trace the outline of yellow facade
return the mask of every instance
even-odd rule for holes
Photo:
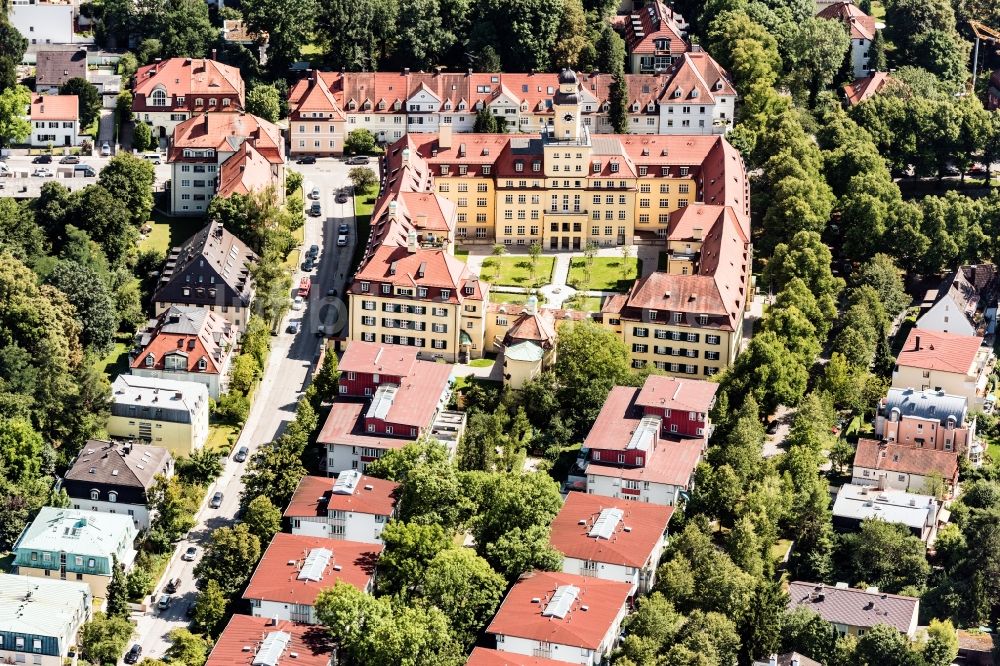
[[[435,182],[438,193],[456,205],[456,242],[491,242],[496,238],[495,227],[497,210],[495,196],[496,188],[494,179],[475,175],[465,175],[456,167],[453,175],[449,169],[449,175],[436,177]]]
[[[85,583],[89,586],[92,594],[97,599],[103,599],[107,598],[107,589],[111,580],[110,576],[82,573],[78,574],[74,573],[66,573],[67,580]],[[59,574],[58,570],[51,570],[19,565],[16,572],[21,575],[59,580]]]
[[[116,439],[149,441],[150,444],[167,448],[175,459],[184,456],[188,456],[201,449],[207,438],[207,412],[202,419],[194,419],[195,423],[179,423],[113,415],[109,417],[107,427],[109,437]]]

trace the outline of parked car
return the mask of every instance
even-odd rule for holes
[[[315,164],[317,158],[314,156],[308,155],[310,156],[303,156],[296,160],[296,164]]]
[[[127,664],[137,664],[142,654],[142,647],[138,644],[133,644],[129,651],[126,654],[123,661]]]
[[[241,446],[237,451],[234,456],[234,460],[241,463],[246,461],[249,454],[249,450],[247,446]]]
[[[313,259],[307,257],[305,261],[301,264],[301,270],[305,272],[310,272],[315,268],[315,263]]]
[[[152,152],[143,154],[143,158],[149,161],[155,165],[161,164],[162,159],[160,154],[156,152]]]
[[[101,147],[101,155],[105,157],[111,156],[112,151],[109,142],[105,141]]]
[[[369,164],[370,160],[369,156],[353,156],[346,161],[346,164],[351,165],[364,165]]]
[[[313,258],[319,257],[318,256],[320,249],[318,245],[314,244],[310,246],[307,252],[307,256]]]
[[[322,212],[322,207],[319,201],[314,201],[311,205],[309,209],[309,215],[315,217],[321,216]]]
[[[347,236],[343,234],[341,234],[340,236],[339,234],[337,241],[337,245],[338,247],[342,247],[347,245]]]
[[[314,186],[308,195],[309,199],[316,200],[320,199],[321,195],[321,191],[319,187]]]
[[[296,334],[300,331],[301,327],[301,321],[291,321],[286,328],[286,332],[290,334]]]
[[[92,166],[85,164],[77,164],[74,168],[74,175],[80,177],[97,177],[97,172]]]
[[[338,290],[336,289],[329,289],[326,293],[326,297],[329,298],[334,298],[338,296]]]
[[[157,603],[157,608],[162,611],[168,610],[172,600],[171,595],[165,594],[161,595]]]
[[[168,580],[168,581],[164,589],[166,593],[171,594],[175,594],[181,582],[180,578]]]
[[[40,177],[52,177],[54,176],[53,172],[49,169],[44,167],[40,167],[35,169],[32,173],[33,176]]]
[[[300,296],[295,296],[292,304],[291,309],[295,311],[301,311],[304,306],[304,299]]]
[[[6,174],[10,172],[10,170],[7,164],[1,161],[0,162],[0,174]]]
[[[341,223],[338,227],[338,233],[344,235],[348,234],[349,232],[349,228],[348,224],[344,223]]]
[[[79,156],[73,155],[66,155],[59,160],[59,164],[79,164],[80,160]]]
[[[35,164],[52,164],[52,157],[49,155],[40,155],[33,158],[32,163]]]
[[[216,509],[220,508],[223,501],[224,496],[221,491],[214,492],[214,494],[209,504],[211,508]]]
[[[339,192],[335,198],[336,203],[341,204],[345,204],[348,200],[348,196],[343,192]]]
[[[189,546],[185,551],[182,556],[182,560],[187,561],[194,561],[197,555],[197,546]]]

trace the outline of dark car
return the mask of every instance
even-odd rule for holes
[[[347,203],[349,197],[344,193],[340,191],[335,198],[336,203],[341,204]]]
[[[142,654],[142,647],[138,644],[134,644],[131,648],[126,654],[123,661],[127,664],[137,664]]]
[[[220,508],[223,501],[224,496],[221,491],[214,492],[214,494],[209,504],[211,508],[216,509]]]
[[[351,165],[364,165],[369,164],[370,160],[369,156],[353,156],[346,161],[346,164]]]
[[[37,164],[52,164],[52,157],[48,155],[40,155],[35,157],[32,161],[32,163]]]
[[[307,256],[312,258],[316,258],[318,256],[320,249],[318,245],[314,244],[310,246],[307,252]]]
[[[318,202],[313,202],[309,209],[309,215],[315,217],[321,216],[322,212],[322,208],[320,202],[316,201]]]
[[[346,234],[349,232],[349,228],[348,224],[345,223],[341,223],[338,228],[338,234]]]
[[[233,459],[238,462],[245,462],[249,454],[248,447],[242,445],[238,450]]]
[[[178,578],[176,579],[169,580],[165,587],[165,591],[169,594],[174,594],[177,590],[180,583],[180,579]]]
[[[301,322],[297,321],[294,321],[289,323],[285,331],[290,334],[296,334],[300,331],[301,327]]]
[[[80,157],[73,155],[66,155],[59,160],[60,164],[76,164],[80,163]]]
[[[299,164],[315,164],[318,159],[314,156],[304,156],[299,158],[296,162]]]
[[[315,263],[312,258],[308,258],[303,262],[301,266],[301,270],[305,272],[310,272],[315,268]]]

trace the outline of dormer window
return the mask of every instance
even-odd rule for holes
[[[449,299],[450,297],[450,289],[441,289],[440,294],[442,299]]]
[[[365,110],[371,110],[372,106],[371,102],[369,101],[365,101],[363,108]]]
[[[201,358],[198,362],[198,370],[201,371],[205,371],[207,368],[207,361],[205,358]]]
[[[355,110],[357,107],[356,101],[352,100],[348,102],[348,108],[351,110]]]
[[[370,283],[363,280],[360,284],[360,288],[362,292],[369,292]]]
[[[209,98],[209,106],[212,107],[216,106],[217,104],[217,99],[215,98]]]
[[[389,284],[383,284],[382,287],[382,293],[385,294],[390,294],[391,292],[391,285]]]
[[[108,501],[112,503],[116,503],[117,501],[117,493],[113,491],[109,491],[108,497]]]
[[[638,102],[634,102],[632,106],[632,111],[634,112],[638,112],[639,110],[639,106]]]
[[[380,101],[378,105],[378,110],[380,111],[385,110],[386,106],[385,102],[384,101]]]
[[[153,367],[155,363],[155,357],[153,353],[148,353],[145,359],[145,363],[146,367]]]
[[[619,170],[619,164],[616,162],[611,162],[610,165],[610,171],[613,173],[617,173]]]
[[[93,501],[98,501],[100,496],[100,491],[96,489],[92,489],[90,492],[90,499]]]
[[[150,106],[166,106],[167,104],[166,94],[164,90],[157,89],[159,90],[154,90],[150,96]]]
[[[699,96],[699,92],[697,89],[693,89],[691,93],[691,97],[693,98],[697,98]]]
[[[459,111],[463,111],[466,109],[466,105],[464,102],[460,102],[457,107]]]
[[[465,286],[463,290],[465,295],[474,295],[475,291],[474,287],[472,286]]]
[[[519,161],[515,161],[515,171],[518,172],[523,172],[524,168],[524,164],[523,161],[517,160]]]
[[[596,160],[593,164],[593,173],[600,173],[601,171],[601,162],[597,161]]]
[[[681,97],[683,93],[681,88],[679,87],[674,91],[673,96],[675,98],[679,98]]]
[[[200,106],[199,107],[204,105],[204,99],[202,98],[196,98],[195,102],[196,106]]]

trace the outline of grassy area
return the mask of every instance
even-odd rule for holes
[[[231,435],[238,437],[240,432],[239,428],[232,425],[219,423],[210,426],[207,440],[205,446],[208,450],[217,451],[221,454],[229,455],[232,450],[232,444],[228,441]]]
[[[454,256],[463,260],[467,260],[469,254],[469,250],[465,249],[460,249],[456,248],[454,251]]]
[[[626,264],[621,257],[595,257],[592,262],[590,280],[586,280],[586,258],[578,258],[572,259],[567,281],[569,285],[579,290],[626,291],[634,282],[639,270],[638,260],[634,258],[628,258]]]
[[[550,282],[555,262],[555,258],[551,256],[540,256],[537,260],[533,281],[531,277],[531,261],[529,257],[523,256],[502,256],[500,257],[491,257],[484,261],[481,273],[484,279],[498,285],[529,287],[538,287]]]
[[[300,48],[300,55],[305,58],[309,58],[311,56],[320,56],[324,53],[321,45],[315,42],[310,42]]]
[[[484,367],[490,367],[495,364],[496,358],[481,358],[479,359],[473,359],[467,364],[471,367],[475,367],[477,368]]]
[[[371,217],[379,189],[377,184],[364,191],[355,193],[354,200],[356,223],[356,242],[351,264],[350,274],[353,275],[356,271],[363,255],[370,233]]]
[[[783,561],[788,551],[792,544],[792,541],[788,539],[781,539],[771,546],[771,557],[773,561],[779,562]]]
[[[123,342],[116,342],[111,351],[104,357],[98,360],[95,364],[95,368],[100,372],[104,373],[112,381],[120,374],[128,371],[128,345]]]
[[[599,312],[601,309],[602,301],[602,297],[596,297],[576,296],[563,302],[563,308],[586,312]]]
[[[193,235],[204,226],[205,220],[201,217],[174,217],[166,215],[154,210],[152,214],[152,219],[146,225],[152,229],[140,242],[140,250],[158,250],[167,255],[171,248],[181,245],[185,240]]]

